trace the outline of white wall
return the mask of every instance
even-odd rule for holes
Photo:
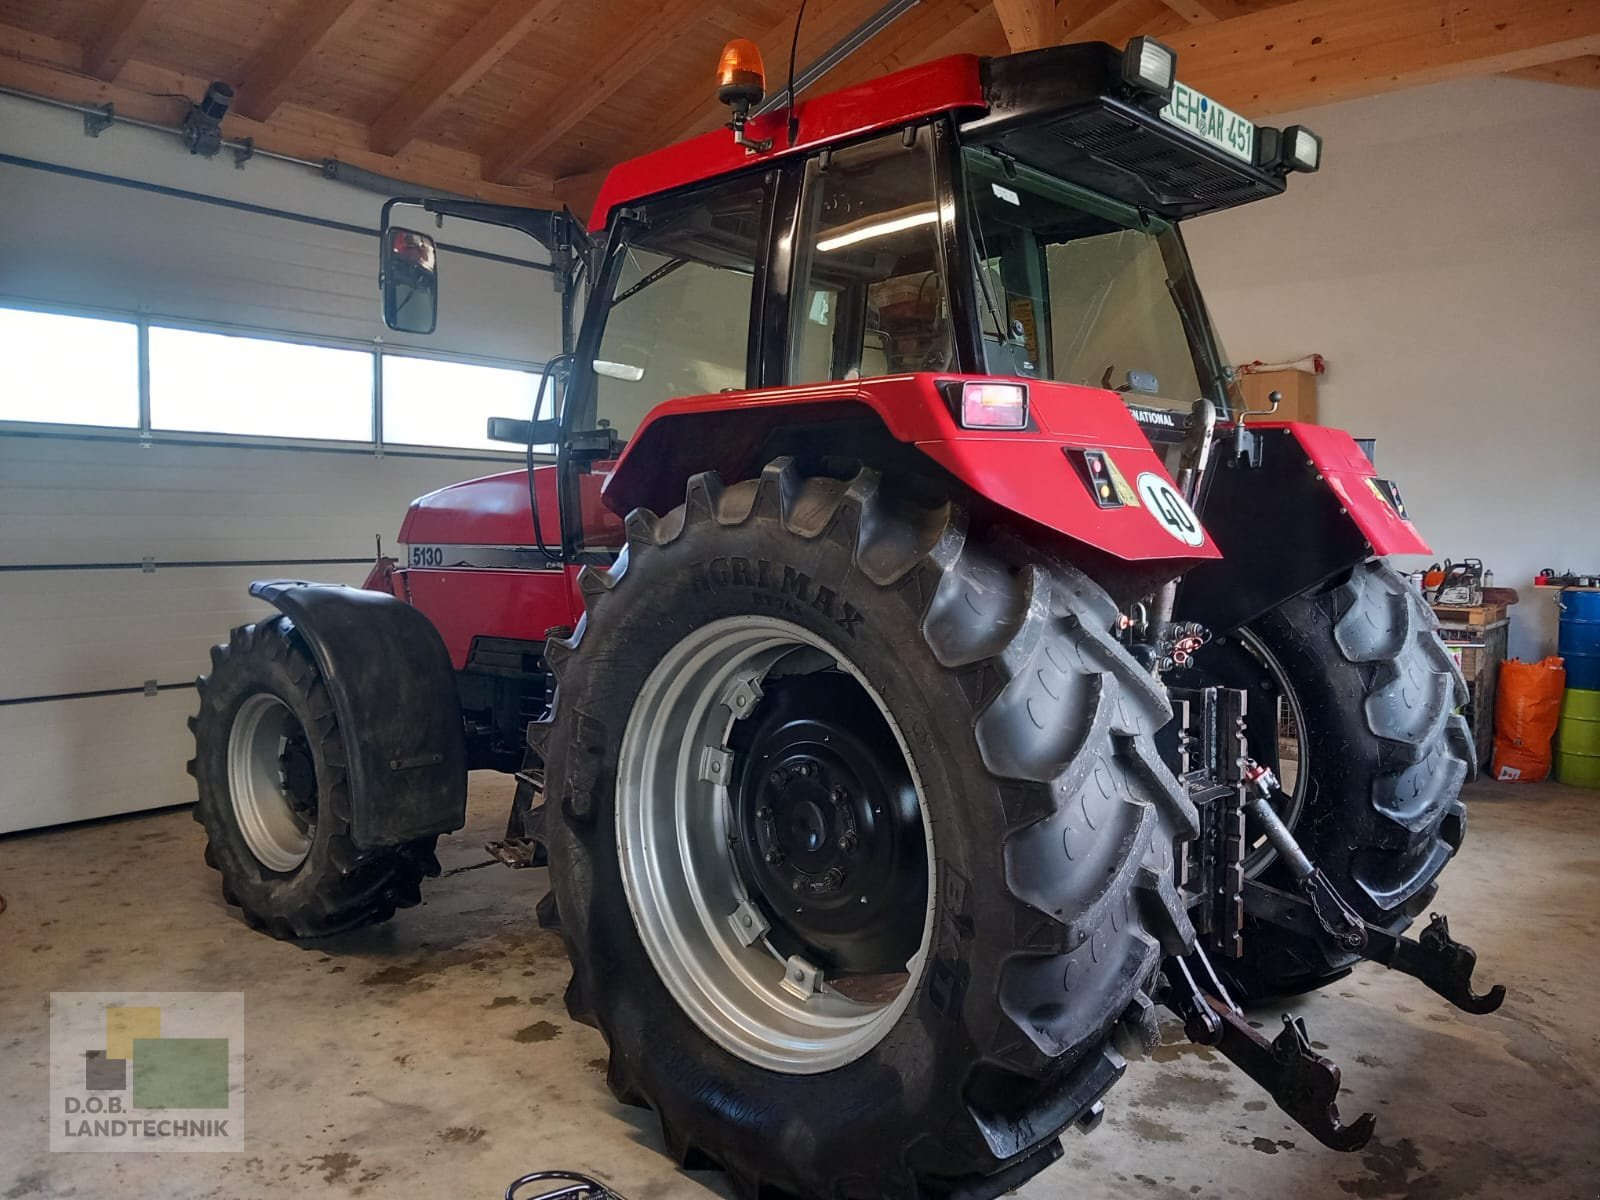
[[[245,592],[250,579],[288,577],[359,584],[369,567],[377,533],[390,553],[409,500],[451,482],[505,468],[507,458],[203,439],[0,424],[0,833],[194,800],[184,764],[194,751],[184,720],[197,708],[192,682],[229,628],[270,611]],[[441,251],[441,314],[437,335],[421,339],[385,333],[378,316],[376,237],[0,162],[0,306],[13,303],[93,307],[370,343],[379,339],[444,353],[539,364],[559,345],[559,304],[548,272]],[[120,126],[86,139],[79,116],[0,96],[0,152],[376,229],[383,196],[323,180],[313,171],[259,159],[236,171],[228,154],[209,161],[191,158],[173,138]],[[449,222],[438,237],[515,259],[546,261],[538,245],[514,233]],[[0,362],[0,391],[15,385]]]
[[[0,162],[0,304],[10,297],[45,303],[146,311],[150,314],[470,354],[537,364],[559,351],[559,299],[548,273],[441,250],[439,329],[430,337],[385,331],[378,311],[376,238]],[[258,157],[236,170],[229,150],[210,160],[191,156],[177,138],[118,124],[89,139],[77,114],[0,95],[0,153],[377,230],[383,195],[323,179],[311,169]],[[440,241],[543,264],[549,257],[538,244],[518,233],[452,219],[438,230],[420,208],[404,208],[395,220],[425,228]]]
[[[376,534],[390,554],[408,502],[422,492],[505,465],[478,461],[219,445],[151,444],[112,440],[0,436],[0,764],[0,833],[191,801],[195,793],[183,765],[194,752],[185,721],[195,710],[194,676],[209,670],[209,649],[233,628],[272,611],[246,593],[254,578],[297,578],[359,585],[370,568]]]
[[[1232,361],[1280,361],[1319,351],[1329,363],[1319,387],[1321,420],[1376,439],[1379,473],[1399,481],[1414,518],[1440,558],[1480,557],[1495,572],[1496,584],[1519,588],[1523,600],[1513,611],[1511,654],[1526,658],[1554,652],[1555,614],[1551,593],[1533,591],[1531,577],[1541,566],[1600,572],[1600,92],[1511,79],[1489,78],[1443,84],[1293,114],[1325,137],[1325,167],[1317,175],[1292,177],[1287,196],[1194,222],[1185,229],[1203,286]]]

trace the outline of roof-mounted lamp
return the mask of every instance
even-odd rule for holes
[[[736,38],[725,44],[717,65],[717,94],[719,101],[729,106],[731,113],[729,127],[733,130],[735,142],[751,153],[764,152],[772,147],[772,139],[751,139],[745,134],[751,108],[765,97],[765,68],[759,48],[750,39]]]
[[[1175,82],[1175,51],[1149,36],[1140,36],[1129,40],[1123,53],[1121,69],[1123,85],[1153,108],[1160,108],[1170,100]]]
[[[1282,161],[1284,166],[1291,170],[1310,173],[1319,170],[1322,147],[1322,138],[1304,126],[1296,124],[1285,128],[1282,135]]]

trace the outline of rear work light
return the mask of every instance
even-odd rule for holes
[[[1291,125],[1282,131],[1282,164],[1292,170],[1309,173],[1319,170],[1322,145],[1321,137],[1302,125]]]
[[[1028,426],[1028,399],[1026,386],[1018,384],[983,382],[966,382],[962,386],[959,398],[958,419],[963,428],[1021,430]]]
[[[1172,49],[1150,37],[1140,35],[1127,42],[1122,61],[1122,78],[1125,85],[1134,90],[1150,94],[1164,104],[1170,99],[1174,84],[1176,55]]]

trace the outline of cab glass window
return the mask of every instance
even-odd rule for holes
[[[953,341],[940,246],[939,217],[930,127],[922,126],[813,158],[808,165],[796,251],[791,333],[790,381],[796,383],[855,378],[901,372],[947,370],[953,362]]]
[[[987,367],[994,374],[1044,378],[1120,391],[1132,402],[1188,410],[1201,394],[1222,404],[1223,371],[1212,365],[1214,343],[1177,230],[1164,222],[1018,163],[1005,163],[984,150],[965,150],[965,184],[979,266],[976,290]]]
[[[631,436],[651,409],[665,400],[747,387],[748,355],[755,270],[764,236],[770,184],[766,177],[731,181],[683,197],[648,205],[628,233],[594,364],[594,414],[579,414],[575,428],[612,428],[623,441]]]

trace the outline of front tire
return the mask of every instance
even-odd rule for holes
[[[201,710],[190,721],[197,753],[187,766],[199,790],[194,815],[208,833],[205,862],[221,873],[224,898],[253,926],[283,939],[320,937],[387,920],[398,909],[419,903],[421,877],[439,872],[432,836],[395,848],[362,851],[352,842],[344,734],[316,662],[286,616],[233,629],[227,644],[212,648],[212,673],[197,680]]]
[[[846,480],[807,477],[781,459],[759,478],[723,488],[713,475],[691,480],[686,504],[666,517],[632,513],[627,551],[610,571],[584,573],[586,616],[574,638],[548,654],[560,687],[546,736],[551,878],[575,973],[568,1006],[599,1025],[611,1048],[608,1082],[620,1099],[653,1107],[676,1160],[726,1167],[743,1196],[843,1197],[1000,1194],[1059,1156],[1057,1136],[1113,1083],[1123,1064],[1109,1042],[1119,1021],[1146,1022],[1149,984],[1162,953],[1184,950],[1194,936],[1171,880],[1174,844],[1194,833],[1195,813],[1151,741],[1171,715],[1163,692],[1111,636],[1116,606],[1083,574],[999,533],[971,534],[959,506],[904,503],[883,494],[874,471]],[[841,833],[825,803],[850,772],[879,799],[914,791],[880,847],[858,815],[854,850],[879,864],[860,877],[845,859],[806,857],[790,893],[762,875],[763,849],[779,851],[773,873]],[[783,900],[820,880],[861,902],[857,927]],[[737,877],[775,932],[748,945],[724,933],[742,913],[722,884]],[[783,985],[795,958],[827,978],[815,988]],[[804,741],[819,773],[811,778],[784,757]],[[753,837],[739,815],[744,800],[769,810]],[[872,880],[898,880],[890,905],[872,893]],[[769,648],[764,668],[737,642]],[[846,732],[877,749],[851,751]],[[909,951],[907,971],[882,971]],[[793,709],[767,717],[774,696]]]

